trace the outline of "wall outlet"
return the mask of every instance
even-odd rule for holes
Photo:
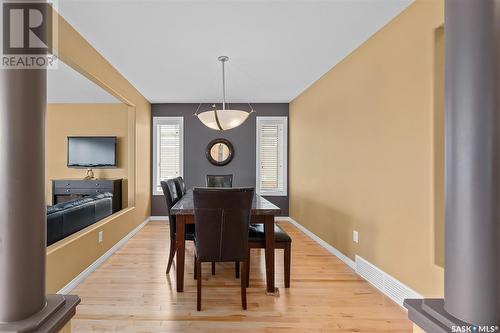
[[[358,231],[354,230],[353,233],[353,240],[355,243],[359,243],[359,236]]]
[[[103,240],[103,231],[99,231],[98,236],[98,243],[101,243]]]

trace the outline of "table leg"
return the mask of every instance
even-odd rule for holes
[[[184,284],[184,276],[185,254],[185,216],[181,215],[177,215],[176,220],[176,280],[177,292],[183,292]]]
[[[266,270],[266,274],[267,292],[270,293],[275,294],[275,247],[274,224],[274,216],[270,215],[266,215],[265,218],[264,228],[265,230],[265,252]]]

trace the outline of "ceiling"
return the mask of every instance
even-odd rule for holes
[[[121,103],[116,98],[88,79],[61,61],[58,61],[57,68],[47,70],[47,103]]]
[[[221,80],[220,65],[216,58],[221,54],[231,57],[227,67],[227,98],[229,102],[289,102],[344,58],[408,6],[413,0],[186,0],[120,0],[61,0],[58,4],[58,11],[151,102],[212,102],[221,100]],[[51,82],[58,89],[67,85],[62,75]]]

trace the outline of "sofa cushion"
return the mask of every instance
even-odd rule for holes
[[[47,219],[47,245],[50,245],[58,241],[63,238],[63,212],[60,210],[51,213]]]
[[[47,207],[47,215],[48,215],[58,212],[62,210],[62,208],[57,206],[58,205],[55,205]]]
[[[103,196],[97,200],[95,200],[95,211],[94,222],[96,222],[108,216],[113,214],[112,209],[112,198],[108,196],[101,195],[99,196]]]
[[[95,205],[93,201],[91,201],[86,203],[66,209],[63,213],[63,232],[65,237],[66,237],[94,223],[95,223]]]
[[[90,197],[94,199],[96,199],[94,200],[105,198],[112,198],[113,196],[113,194],[109,192],[103,192],[105,193],[100,193]]]
[[[47,207],[47,214],[51,214],[56,212],[74,207],[93,201],[105,198],[112,198],[113,194],[109,192],[103,192],[105,193],[101,193],[86,197],[77,199],[70,201],[64,202],[51,206]]]
[[[47,208],[47,214],[49,214],[57,211],[64,210],[84,204],[95,200],[91,197],[84,197],[86,198],[81,198],[70,201],[58,203],[58,204],[51,206]]]

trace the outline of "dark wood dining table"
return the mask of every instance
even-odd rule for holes
[[[281,213],[281,209],[256,193],[252,202],[251,223],[260,224],[264,224],[265,236],[265,245],[266,277],[267,293],[275,294],[275,246],[274,231],[275,217]],[[185,224],[195,224],[194,211],[193,192],[191,189],[171,208],[170,213],[176,216],[176,284],[178,292],[183,292],[184,288],[185,245]]]

